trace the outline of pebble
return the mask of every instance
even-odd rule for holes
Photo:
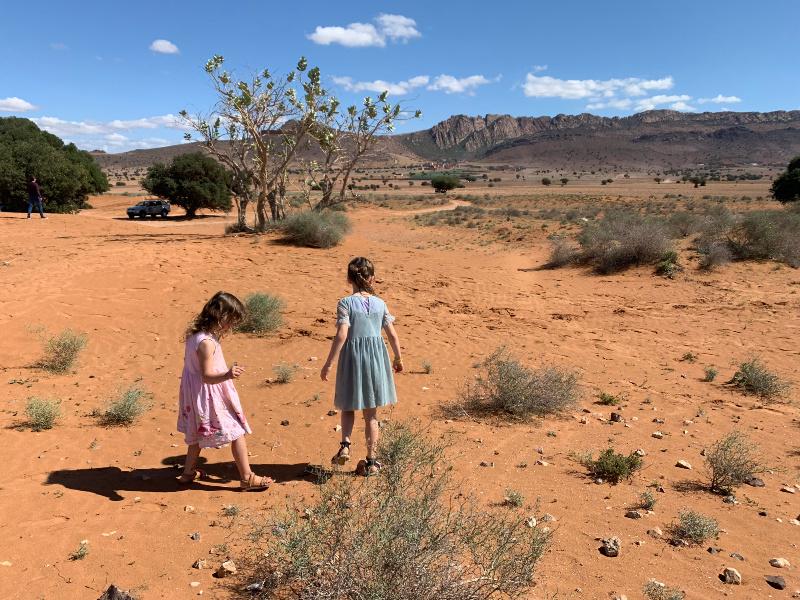
[[[744,561],[746,560],[741,554],[734,552],[730,554],[730,557],[740,561]]]
[[[635,450],[635,454],[640,457],[642,457],[646,456],[646,452],[645,450],[640,448],[640,449]]]
[[[628,600],[627,596],[623,594],[624,595],[616,595],[612,596],[612,600]]]
[[[334,428],[334,431],[337,432],[341,431],[342,428],[341,425],[337,424]]]
[[[647,530],[647,535],[654,538],[659,539],[663,537],[663,531],[659,528],[658,527]]]
[[[707,552],[713,555],[720,554],[723,550],[724,549],[717,547],[709,547],[708,549],[707,547]]]
[[[6,567],[10,567],[12,566],[12,562],[8,561],[2,561],[1,563],[0,561],[0,566]]]
[[[201,537],[200,533],[198,532],[194,532],[189,536],[190,538],[191,539],[195,541],[199,541]]]
[[[222,578],[226,577],[230,575],[234,575],[237,573],[237,569],[235,563],[229,560],[224,562],[223,562],[217,570],[215,574],[218,578]]]
[[[494,462],[481,461],[480,466],[483,467],[494,467]]]
[[[192,568],[199,569],[203,569],[207,568],[207,561],[203,559],[198,559],[192,564]]]
[[[280,426],[288,426],[290,424],[289,420],[282,420],[280,424],[282,425]]]
[[[777,576],[766,576],[765,579],[768,584],[775,589],[784,590],[786,586],[786,583],[783,577]]]
[[[618,557],[621,545],[619,538],[615,537],[605,539],[601,540],[601,546],[599,550],[604,556],[611,557]]]
[[[755,487],[765,487],[765,482],[761,479],[757,477],[753,476],[748,476],[744,481],[744,483],[750,486]]]
[[[791,486],[782,486],[781,489],[782,492],[793,494],[796,493],[796,488],[795,488]]]
[[[792,519],[788,522],[791,524],[796,526],[800,526],[800,520],[798,519]]]
[[[656,439],[663,439],[664,435],[663,433],[659,431],[656,431],[652,433],[652,437]]]
[[[688,462],[685,460],[678,460],[675,466],[679,468],[690,470],[692,470],[692,465]]]
[[[788,560],[784,558],[773,558],[769,560],[769,564],[773,567],[778,568],[786,568],[790,566],[790,564]]]
[[[587,424],[588,422],[587,418],[583,417],[578,421],[582,424]]]
[[[622,422],[623,420],[622,415],[618,413],[614,412],[612,412],[610,416],[610,420],[613,422]]]
[[[552,515],[548,513],[544,513],[541,518],[542,522],[554,522],[558,520]]]
[[[634,519],[640,519],[642,518],[642,514],[637,510],[630,510],[625,513],[625,517],[627,518]]]
[[[547,466],[550,464],[544,460],[538,459],[535,464],[541,466]]]
[[[189,583],[190,587],[196,588],[200,586],[201,584],[200,582],[194,581]]]
[[[526,524],[529,528],[533,528],[537,526],[537,520],[533,515],[526,520]]]
[[[742,582],[742,576],[736,569],[732,568],[725,568],[719,578],[726,584],[740,585]]]
[[[194,513],[195,511],[195,507],[191,505],[185,505],[184,508],[184,512],[190,513]]]
[[[334,416],[338,414],[338,411],[334,409],[332,409],[328,411],[327,415],[330,416]]]
[[[666,421],[662,418],[655,418],[651,421],[654,423],[659,424],[664,424],[665,422]]]
[[[734,495],[728,495],[723,498],[723,502],[727,504],[731,504],[734,505],[738,504],[738,501]]]

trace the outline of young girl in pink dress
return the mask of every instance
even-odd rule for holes
[[[186,486],[206,474],[195,468],[202,448],[219,448],[230,443],[233,456],[240,475],[240,489],[244,491],[265,490],[272,482],[271,478],[255,476],[250,467],[245,436],[251,431],[232,380],[243,374],[244,368],[235,364],[228,369],[219,340],[245,317],[245,307],[236,297],[225,292],[217,292],[206,304],[186,332],[184,367],[181,380],[177,429],[185,435],[187,450],[184,472],[177,480]]]

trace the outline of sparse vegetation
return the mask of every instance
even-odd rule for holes
[[[59,334],[45,340],[44,347],[44,354],[37,364],[38,367],[55,374],[62,374],[68,372],[75,364],[81,351],[87,345],[87,336],[81,333],[77,333],[69,329],[65,329]]]
[[[580,255],[579,250],[562,237],[558,236],[551,240],[551,248],[549,258],[543,267],[547,268],[558,268],[576,263]]]
[[[775,199],[781,202],[793,202],[800,199],[800,155],[790,161],[785,172],[778,176],[773,183],[771,187],[771,193]]]
[[[221,512],[222,512],[223,516],[230,517],[234,517],[238,516],[241,512],[241,508],[234,504],[224,505]]]
[[[647,600],[684,600],[686,594],[680,590],[681,589],[668,587],[664,584],[650,579],[643,587],[643,593],[646,599]]]
[[[245,320],[235,328],[239,332],[263,335],[277,331],[283,324],[282,308],[283,310],[283,301],[277,296],[266,293],[258,292],[250,294],[245,298],[246,314]]]
[[[716,378],[718,374],[718,370],[713,366],[706,366],[704,369],[704,375],[703,382],[713,382]]]
[[[601,392],[598,397],[598,403],[602,405],[609,406],[616,406],[620,404],[622,400],[622,397],[613,395],[606,392]]]
[[[518,508],[522,507],[524,503],[524,496],[518,491],[510,488],[505,490],[504,503],[508,506]]]
[[[31,397],[26,404],[25,412],[27,417],[27,426],[34,431],[48,430],[52,428],[59,417],[61,412],[60,401],[37,397]]]
[[[108,426],[127,426],[131,425],[143,414],[150,408],[149,400],[151,396],[144,388],[137,384],[133,385],[120,391],[110,400],[106,409],[100,416],[103,423]]]
[[[84,540],[79,543],[78,548],[69,555],[69,560],[74,561],[83,560],[87,556],[89,552],[88,541]]]
[[[433,371],[433,365],[431,361],[429,360],[423,360],[421,364],[421,369],[424,374],[431,374]]]
[[[275,382],[281,384],[286,384],[292,381],[298,369],[298,366],[292,364],[282,363],[275,366],[273,370],[275,374]]]
[[[578,462],[588,470],[590,475],[594,478],[616,484],[623,480],[630,479],[637,471],[641,469],[643,462],[640,456],[635,453],[627,455],[616,453],[613,448],[608,448],[600,453],[596,460],[589,454],[577,457]]]
[[[430,178],[431,185],[437,193],[445,193],[450,190],[454,189],[458,187],[463,187],[458,176],[452,175],[446,175],[436,175]]]
[[[324,210],[322,211],[305,211],[292,214],[280,223],[279,227],[283,234],[286,241],[297,246],[326,249],[339,245],[352,228],[347,216],[340,211]]]
[[[712,491],[720,493],[729,493],[745,483],[756,475],[766,472],[768,468],[759,459],[757,446],[748,439],[746,435],[738,431],[733,431],[707,448],[705,454],[705,463],[710,479],[710,487]]]
[[[764,401],[774,401],[785,395],[790,388],[790,384],[782,379],[777,375],[769,371],[759,358],[755,357],[740,364],[738,369],[728,383],[750,395],[755,395]]]
[[[533,369],[525,367],[502,346],[488,357],[482,364],[484,371],[474,383],[468,383],[463,390],[458,401],[449,407],[450,411],[457,413],[478,414],[493,414],[507,418],[525,420],[532,417],[559,413],[570,407],[578,400],[579,394],[577,375],[574,371],[549,366]]]
[[[653,493],[647,490],[641,494],[640,493],[638,507],[645,510],[653,510],[658,502],[653,494]]]
[[[694,511],[684,511],[679,514],[678,522],[672,525],[670,529],[670,534],[674,542],[698,545],[718,536],[720,531],[718,522],[714,519],[703,515]]]
[[[690,351],[684,353],[681,358],[681,361],[690,363],[694,363],[696,362],[698,357],[694,352]]]
[[[498,597],[518,598],[530,589],[536,567],[549,542],[549,533],[526,522],[526,518],[515,511],[480,512],[472,502],[450,495],[448,463],[442,446],[430,443],[419,430],[404,424],[393,424],[383,434],[379,451],[384,463],[383,473],[366,484],[349,476],[335,476],[320,486],[319,498],[305,512],[307,518],[298,518],[299,509],[291,510],[265,524],[251,536],[256,545],[250,578],[262,584],[255,597],[318,600],[334,598],[390,598],[394,600],[416,600],[420,598],[439,598],[457,600],[487,600]]]

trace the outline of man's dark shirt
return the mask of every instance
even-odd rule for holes
[[[34,181],[28,183],[28,188],[29,198],[34,200],[38,200],[41,196],[41,192],[38,183]]]

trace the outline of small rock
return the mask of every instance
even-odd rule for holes
[[[647,534],[651,537],[656,538],[654,539],[659,539],[663,537],[663,531],[659,528],[658,527],[647,530]]]
[[[230,560],[223,562],[217,570],[215,576],[219,578],[224,578],[230,575],[234,575],[237,573],[237,569],[235,563]]]
[[[544,513],[541,518],[542,522],[554,522],[558,520],[552,515],[548,513]]]
[[[662,418],[655,418],[651,421],[654,423],[659,424],[664,424],[665,422],[666,421]]]
[[[627,596],[623,594],[624,595],[620,595],[614,594],[616,595],[612,596],[612,600],[628,600]]]
[[[739,585],[742,583],[742,576],[736,569],[732,568],[725,568],[719,578],[726,584]]]
[[[707,552],[713,555],[720,554],[723,550],[724,549],[717,547],[709,547],[708,549],[707,547]]]
[[[786,583],[783,577],[777,576],[766,576],[765,579],[768,584],[775,589],[780,590],[784,590],[786,587]]]
[[[199,569],[206,569],[207,567],[207,561],[203,559],[198,559],[192,564],[192,568]]]
[[[289,420],[282,420],[280,424],[282,425],[280,426],[288,426],[290,424]]]
[[[656,431],[651,434],[653,438],[658,439],[663,439],[664,435],[663,433],[659,431]]]
[[[549,464],[549,463],[541,459],[538,459],[535,464],[541,466],[548,466]]]
[[[731,504],[734,505],[738,504],[738,501],[734,495],[728,495],[723,498],[723,502],[727,504]]]
[[[526,524],[529,528],[533,528],[536,527],[537,523],[537,519],[535,517],[531,516],[526,520]]]
[[[341,431],[342,428],[341,425],[337,424],[334,428],[334,431],[337,432]]]
[[[792,519],[788,522],[791,524],[796,526],[800,526],[800,519]]]
[[[784,558],[773,558],[768,561],[770,565],[776,568],[786,568],[790,566],[790,564],[788,560]]]
[[[768,512],[766,510],[762,510],[758,512],[759,516],[765,517],[768,516]]]
[[[622,422],[623,420],[622,415],[618,413],[614,412],[612,412],[610,416],[610,420],[613,422]]]
[[[199,587],[201,584],[200,582],[194,581],[189,583],[190,587],[195,588]]]
[[[494,462],[481,461],[480,464],[481,467],[494,467]]]
[[[744,561],[746,560],[741,554],[734,552],[730,554],[730,557],[740,561]]]
[[[761,479],[752,475],[747,477],[744,481],[744,483],[750,486],[755,487],[765,487],[765,482]]]
[[[97,600],[135,600],[134,596],[130,595],[130,593],[121,590],[112,584]]]
[[[327,415],[330,416],[334,416],[338,414],[338,411],[334,409],[332,409],[328,411]]]
[[[634,519],[640,519],[642,518],[642,514],[637,510],[630,510],[625,513],[625,517],[627,518]]]
[[[781,491],[787,493],[793,494],[796,493],[796,488],[795,488],[791,486],[786,486],[786,485],[781,487]]]
[[[199,532],[195,532],[190,535],[190,539],[191,539],[194,541],[198,541],[201,539],[201,535]]]
[[[601,542],[601,546],[599,550],[604,556],[611,557],[617,557],[619,554],[621,543],[618,537],[612,537],[611,538],[603,539]]]
[[[690,470],[692,470],[692,465],[688,462],[685,460],[678,460],[675,466],[679,468]]]
[[[588,423],[588,419],[586,417],[583,417],[578,421],[582,424],[586,424]]]
[[[190,513],[194,513],[195,511],[195,507],[191,505],[185,505],[184,508],[184,512]]]
[[[635,450],[635,454],[640,457],[642,457],[646,456],[646,452],[645,450],[640,448],[640,449]]]

